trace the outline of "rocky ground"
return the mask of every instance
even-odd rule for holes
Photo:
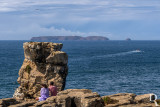
[[[155,107],[155,103],[154,102],[150,102],[150,94],[138,95],[132,94],[134,93],[120,93],[112,95],[104,96],[102,98],[104,101],[106,107]],[[107,100],[104,99],[107,98]]]
[[[155,105],[154,103],[149,101],[149,98],[150,94],[141,95],[137,95],[130,93],[121,93],[107,96],[99,97],[101,96],[97,93],[87,89],[70,89],[66,90],[59,92],[57,96],[50,97],[45,101],[38,102],[33,99],[20,100],[13,98],[0,99],[0,107],[155,107]],[[105,100],[103,99],[107,97],[109,99]]]

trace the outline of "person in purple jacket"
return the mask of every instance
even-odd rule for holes
[[[41,97],[35,99],[41,101],[42,101],[46,100],[49,96],[49,90],[46,84],[40,84],[42,85],[41,92],[40,90]]]

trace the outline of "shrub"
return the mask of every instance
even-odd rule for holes
[[[156,101],[159,106],[160,104],[160,99],[157,99]]]
[[[104,97],[103,100],[105,104],[114,104],[120,101],[112,99],[109,97]]]
[[[27,65],[25,69],[25,70],[29,75],[31,70],[31,69],[30,65]]]

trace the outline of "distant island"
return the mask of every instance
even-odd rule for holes
[[[48,41],[57,40],[61,41],[68,40],[89,40],[93,41],[100,40],[110,40],[106,37],[100,36],[90,36],[86,37],[76,36],[41,36],[39,37],[33,37],[32,36],[31,41]]]
[[[126,38],[126,41],[131,41],[131,39],[130,38]]]

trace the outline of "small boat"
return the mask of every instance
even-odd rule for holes
[[[141,50],[136,50],[136,52],[141,52]]]

